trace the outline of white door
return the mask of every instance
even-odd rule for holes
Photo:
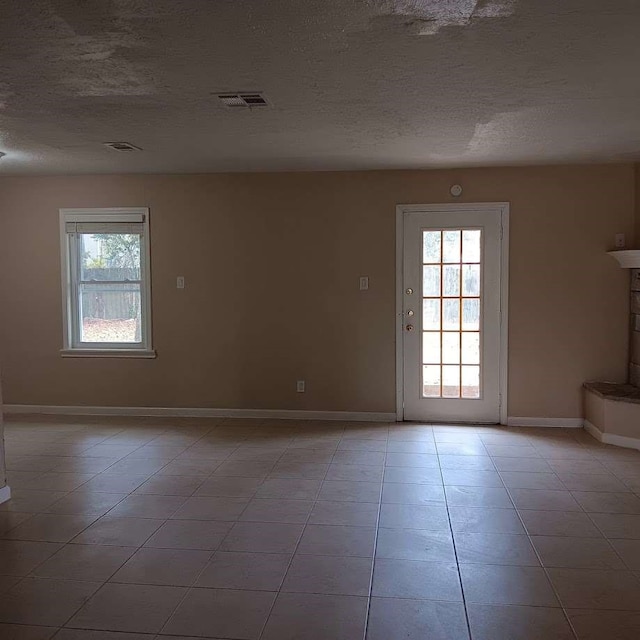
[[[402,379],[400,393],[404,420],[497,423],[501,417],[501,391],[506,375],[506,352],[506,319],[501,316],[501,303],[506,310],[506,274],[502,272],[506,259],[506,232],[508,205],[425,206],[400,207],[402,246],[402,299],[399,305],[401,339]]]

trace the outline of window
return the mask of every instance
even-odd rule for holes
[[[149,254],[149,209],[119,209],[64,209],[60,211],[64,324],[64,344],[63,355],[154,357],[151,342],[151,320]]]

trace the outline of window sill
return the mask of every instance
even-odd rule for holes
[[[154,359],[157,355],[155,350],[129,349],[64,349],[60,351],[62,357],[77,358],[113,358]]]

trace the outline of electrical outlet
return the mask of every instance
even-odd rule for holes
[[[623,233],[619,233],[615,235],[615,248],[619,249],[623,249],[624,248],[626,243],[625,240],[625,234]]]
[[[359,287],[360,291],[365,291],[369,289],[369,280],[368,276],[363,276],[359,278]]]
[[[185,278],[181,276],[178,276],[177,278],[176,285],[178,289],[184,289],[185,287]]]
[[[305,381],[303,380],[298,380],[296,383],[296,391],[299,393],[304,393],[305,391]]]

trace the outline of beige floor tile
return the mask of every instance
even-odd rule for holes
[[[68,494],[63,491],[58,492],[48,491],[37,491],[25,489],[16,489],[12,491],[11,500],[0,504],[0,512],[40,513],[44,511],[49,507]]]
[[[455,506],[449,506],[449,513],[452,531],[462,533],[489,533],[512,534],[525,534],[524,528],[516,511],[512,509],[498,509],[477,507]]]
[[[235,524],[220,546],[220,550],[227,551],[259,552],[270,553],[293,553],[302,533],[304,526],[299,524],[270,523],[254,522],[240,522]]]
[[[211,556],[211,551],[173,549],[141,548],[111,577],[110,582],[175,586],[191,586],[208,562]]]
[[[385,482],[383,486],[381,499],[382,503],[391,504],[423,505],[436,504],[444,504],[445,500],[444,488],[442,486],[427,484],[415,484],[389,483]]]
[[[162,633],[171,634],[178,634],[224,638],[236,638],[246,640],[257,640],[266,621],[276,596],[272,593],[263,591],[250,591],[215,589],[191,589],[187,595],[164,628]]]
[[[503,487],[504,485],[499,474],[495,471],[461,469],[442,469],[443,482],[447,486],[470,486],[475,487],[498,488]]]
[[[376,482],[331,481],[324,481],[318,496],[318,500],[333,501],[363,502],[379,503],[382,483]]]
[[[562,610],[555,608],[516,606],[501,606],[472,604],[467,607],[469,622],[473,640],[576,640],[573,632]]]
[[[56,636],[56,640],[152,640],[153,635],[132,633],[127,633],[89,630],[83,629],[61,629]],[[174,637],[170,640],[182,640]]]
[[[261,478],[265,478],[274,467],[274,462],[259,462],[251,461],[235,460],[233,461],[225,461],[217,467],[214,473],[214,477],[227,476],[231,476]]]
[[[36,514],[30,519],[4,534],[7,539],[40,541],[49,542],[67,542],[89,526],[96,520],[97,516],[47,514]]]
[[[462,594],[457,566],[455,563],[428,562],[382,558],[377,558],[375,562],[372,591],[372,596],[415,599],[458,601],[462,602]]]
[[[428,640],[467,640],[469,636],[464,611],[464,607],[461,603],[374,597],[371,602],[366,640],[387,640],[398,638],[422,639],[428,628]]]
[[[438,532],[422,530],[396,529],[379,529],[376,553],[377,558],[386,558],[412,560],[431,562],[455,562],[453,543],[449,532]]]
[[[181,496],[188,497],[194,494],[203,483],[202,478],[191,476],[170,476],[154,475],[143,484],[135,490],[134,495],[152,495],[175,496]]]
[[[372,465],[376,465],[380,466],[384,464],[386,453],[381,451],[365,451],[343,450],[339,450],[335,452],[332,462],[336,464],[351,464]]]
[[[328,467],[325,479],[331,481],[356,481],[381,483],[383,475],[383,468],[376,465],[356,465],[332,464]]]
[[[542,607],[559,607],[558,601],[543,568],[537,567],[488,565],[477,564],[460,564],[460,571],[466,603],[487,604],[524,605]]]
[[[329,468],[329,464],[325,464],[309,462],[280,462],[275,464],[268,474],[268,478],[293,478],[316,479],[324,479]]]
[[[158,529],[146,542],[143,546],[155,548],[207,550],[214,550],[218,548],[233,526],[233,522],[180,520],[169,520],[163,524]]]
[[[503,472],[522,472],[551,473],[553,470],[547,461],[541,458],[502,457],[493,457],[492,460],[497,470]]]
[[[66,545],[50,558],[31,572],[36,577],[96,582],[105,582],[136,552],[136,547],[125,547],[90,545],[73,545]]]
[[[62,544],[56,543],[25,541],[0,540],[0,573],[7,575],[22,576],[26,576],[39,565],[53,555],[62,548]]]
[[[340,596],[317,594],[280,593],[277,599],[262,636],[262,640],[327,640],[350,640],[363,637],[367,607],[367,598],[352,596]]]
[[[149,477],[157,472],[173,460],[173,456],[166,458],[159,458],[155,457],[151,458],[128,457],[120,460],[107,469],[107,473],[111,474],[136,475],[141,475],[145,474]]]
[[[571,609],[566,612],[580,640],[636,640],[640,635],[640,612],[610,611],[597,611],[577,609]]]
[[[547,570],[564,608],[623,610],[640,611],[640,582],[631,572],[583,569],[554,568]]]
[[[204,480],[212,474],[221,464],[221,460],[199,459],[192,459],[178,458],[169,463],[157,472],[156,476],[165,476],[198,477]]]
[[[472,563],[529,566],[539,566],[539,562],[532,546],[527,536],[521,535],[498,534],[490,533],[463,533],[455,532],[454,537],[458,561],[462,563]]]
[[[50,640],[58,629],[54,627],[18,625],[0,623],[0,638],[5,638],[8,640]],[[59,635],[62,640],[71,640]]]
[[[521,489],[510,489],[510,494],[517,509],[521,510],[525,509],[544,510],[573,511],[582,511],[580,506],[569,491],[526,489]]]
[[[582,568],[589,569],[607,569],[616,570],[625,569],[625,565],[607,540],[595,538],[547,536],[533,536],[531,539],[544,567]]]
[[[290,479],[273,478],[265,480],[259,487],[255,494],[256,498],[276,498],[293,499],[312,500],[316,498],[320,490],[322,480]]]
[[[610,540],[611,544],[615,550],[624,562],[627,568],[636,571],[640,571],[640,540],[629,540],[622,539],[618,540]]]
[[[195,586],[209,588],[272,591],[276,591],[280,589],[291,560],[291,554],[279,554],[217,551],[200,575]]]
[[[640,540],[640,515],[630,514],[590,513],[589,516],[606,537],[611,538],[635,539]]]
[[[495,466],[492,460],[489,456],[473,456],[451,455],[440,455],[439,460],[441,469],[454,470],[465,470],[494,471]]]
[[[81,473],[65,473],[49,472],[40,475],[26,484],[24,488],[43,491],[72,491],[83,485],[96,475],[91,473],[87,474]]]
[[[169,517],[173,519],[202,520],[236,521],[249,503],[249,500],[245,498],[223,497],[190,497]]]
[[[392,504],[384,504],[381,506],[379,527],[399,529],[423,529],[435,531],[449,531],[449,520],[446,507],[443,505],[414,505]]]
[[[19,582],[22,578],[18,576],[4,575],[0,575],[0,594],[1,594],[8,590]]]
[[[587,492],[591,491],[600,492],[628,492],[631,490],[620,480],[610,474],[587,474],[581,473],[577,474],[570,472],[558,472],[558,476],[567,489],[574,491],[580,491]]]
[[[106,515],[98,520],[73,539],[71,543],[123,546],[141,546],[165,521],[158,519],[126,518],[113,517]]]
[[[68,494],[45,509],[46,513],[53,513],[67,515],[88,515],[101,516],[105,514],[121,501],[127,497],[128,493],[108,493],[88,491],[80,489]]]
[[[378,518],[378,503],[361,503],[326,501],[317,501],[314,505],[309,518],[309,524],[324,525],[369,526],[375,526]]]
[[[297,523],[302,524],[306,523],[313,506],[313,501],[275,499],[252,499],[238,520],[239,521]]]
[[[307,525],[298,546],[297,553],[312,555],[373,557],[375,528],[371,527],[360,527],[317,525]]]
[[[363,596],[368,596],[371,581],[372,563],[372,558],[350,557],[333,557],[306,555],[299,554],[294,557],[282,586],[282,592],[289,592],[325,594]]]
[[[435,485],[443,485],[441,469],[435,468],[407,467],[386,467],[384,470],[384,483],[420,484]]]
[[[490,456],[494,457],[517,458],[540,458],[541,456],[537,449],[530,445],[513,445],[491,444],[486,444],[486,450]]]
[[[342,439],[338,446],[337,450],[340,451],[346,450],[346,451],[369,452],[382,452],[386,451],[386,441],[356,438]]]
[[[6,532],[11,530],[31,518],[35,514],[27,513],[23,513],[7,511],[8,512],[0,512],[0,538]]]
[[[454,506],[487,507],[490,508],[515,508],[506,489],[500,488],[447,486],[445,488],[447,504]]]
[[[65,626],[73,628],[145,633],[158,633],[162,627],[187,592],[185,588],[175,587],[108,583],[103,586],[71,619]]]
[[[249,498],[253,497],[262,483],[262,479],[256,478],[228,477],[211,477],[203,481],[194,493],[195,496],[226,497],[238,497]]]
[[[591,513],[609,513],[640,514],[640,498],[630,493],[623,493],[585,492],[574,491],[572,494],[577,501],[586,512]]]
[[[387,452],[408,453],[436,454],[437,450],[433,439],[429,440],[418,441],[390,439],[387,445]]]
[[[31,625],[56,626],[62,626],[90,597],[100,587],[100,583],[33,578],[26,578],[4,593],[0,603],[0,622]]]
[[[166,519],[173,515],[188,498],[177,496],[151,495],[131,495],[122,501],[110,511],[110,516],[117,517],[127,517],[150,518]]]
[[[556,474],[552,473],[509,471],[501,471],[501,477],[506,487],[510,489],[524,488],[531,489],[556,490],[567,490]]]
[[[566,536],[590,538],[601,538],[602,534],[586,513],[578,512],[523,510],[519,512],[529,535]]]
[[[452,443],[444,443],[440,442],[435,444],[439,455],[457,455],[484,456],[488,455],[488,449],[480,442]]]
[[[130,475],[110,474],[108,470],[97,475],[82,485],[83,490],[95,492],[114,493],[128,493],[133,491],[145,482],[149,476],[145,474]]]

